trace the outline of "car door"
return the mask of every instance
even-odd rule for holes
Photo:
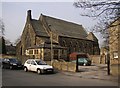
[[[83,65],[84,63],[84,59],[83,58],[79,58],[78,61],[79,65]]]
[[[30,70],[31,62],[31,60],[27,60],[24,65],[25,66],[26,66],[28,70]]]
[[[4,66],[5,68],[9,68],[10,64],[10,63],[9,59],[5,59],[4,62]]]
[[[37,63],[36,65],[35,61],[31,61],[30,70],[32,71],[36,71],[37,67]]]
[[[87,64],[87,62],[88,62],[86,58],[84,58],[84,63]]]

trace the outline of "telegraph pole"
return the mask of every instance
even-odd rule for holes
[[[52,30],[50,29],[51,25],[49,23],[48,27],[49,25],[49,28],[50,32],[49,30],[50,35],[51,47],[51,66],[53,62],[52,63],[53,57],[53,41],[52,34]]]
[[[52,66],[53,54],[53,44],[52,39],[53,41],[52,36],[52,32],[50,30],[50,34],[51,46],[51,64]]]
[[[107,61],[107,75],[110,75],[110,55],[108,50],[105,54]]]
[[[110,74],[110,55],[111,54],[107,53],[107,70],[108,68],[107,72],[109,76]]]

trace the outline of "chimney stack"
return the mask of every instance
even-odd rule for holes
[[[32,18],[31,14],[31,10],[28,10],[27,13],[27,20],[31,20]]]

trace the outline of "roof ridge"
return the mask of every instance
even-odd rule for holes
[[[42,31],[46,31],[44,26],[43,24],[42,27],[41,29],[40,25],[42,22],[42,25],[44,22],[46,27],[48,25],[48,30],[50,28],[50,31],[51,29],[53,33],[53,31],[57,31],[55,32],[58,33],[59,36],[67,36],[65,37],[69,36],[68,37],[78,38],[82,39],[80,38],[87,39],[86,36],[87,38],[88,34],[85,29],[84,29],[82,25],[75,23],[67,21],[62,19],[56,18],[49,16],[41,14],[38,20],[37,20],[35,19],[34,18],[32,22],[35,24],[33,24],[35,28],[37,34],[39,35],[43,35],[42,33]],[[47,32],[44,34],[45,36],[49,36]],[[40,24],[38,24],[38,22],[39,20]],[[49,27],[50,24],[52,26]],[[41,32],[39,31],[42,30]]]
[[[65,20],[61,18],[58,18],[46,15],[40,14],[45,17],[49,17],[54,19],[62,21],[73,24],[77,25],[82,26],[82,24],[78,24],[74,22]]]
[[[41,14],[41,16],[45,17],[45,19],[48,18],[59,21],[62,23],[63,22],[67,23],[69,25],[79,26],[83,29],[80,30],[84,31],[85,35],[86,33],[86,38],[88,34],[87,32],[83,27],[81,24],[79,24],[72,22],[64,20],[63,19],[54,17]],[[47,22],[47,21],[46,20],[46,22]],[[49,25],[49,24],[48,23],[48,25]],[[50,25],[51,25],[51,24],[50,23]],[[72,31],[72,33],[73,33],[73,32]],[[75,33],[75,32],[74,31],[74,33]],[[81,33],[81,35],[82,35],[82,34]]]

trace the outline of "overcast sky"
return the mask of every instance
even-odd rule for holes
[[[28,9],[32,10],[32,18],[34,19],[38,19],[41,13],[45,15],[57,18],[68,21],[79,24],[83,25],[83,27],[87,30],[85,31],[89,31],[90,28],[95,25],[96,21],[90,18],[86,17],[79,16],[82,11],[80,9],[76,8],[73,6],[73,2],[72,1],[70,2],[66,1],[68,2],[55,2],[51,1],[53,2],[48,1],[42,2],[16,2],[12,1],[14,2],[2,2],[2,17],[5,24],[5,31],[6,29],[5,34],[6,38],[10,40],[12,42],[13,42],[21,35],[26,21],[27,11]],[[98,34],[97,37],[99,38]],[[6,0],[8,1],[10,0]]]

